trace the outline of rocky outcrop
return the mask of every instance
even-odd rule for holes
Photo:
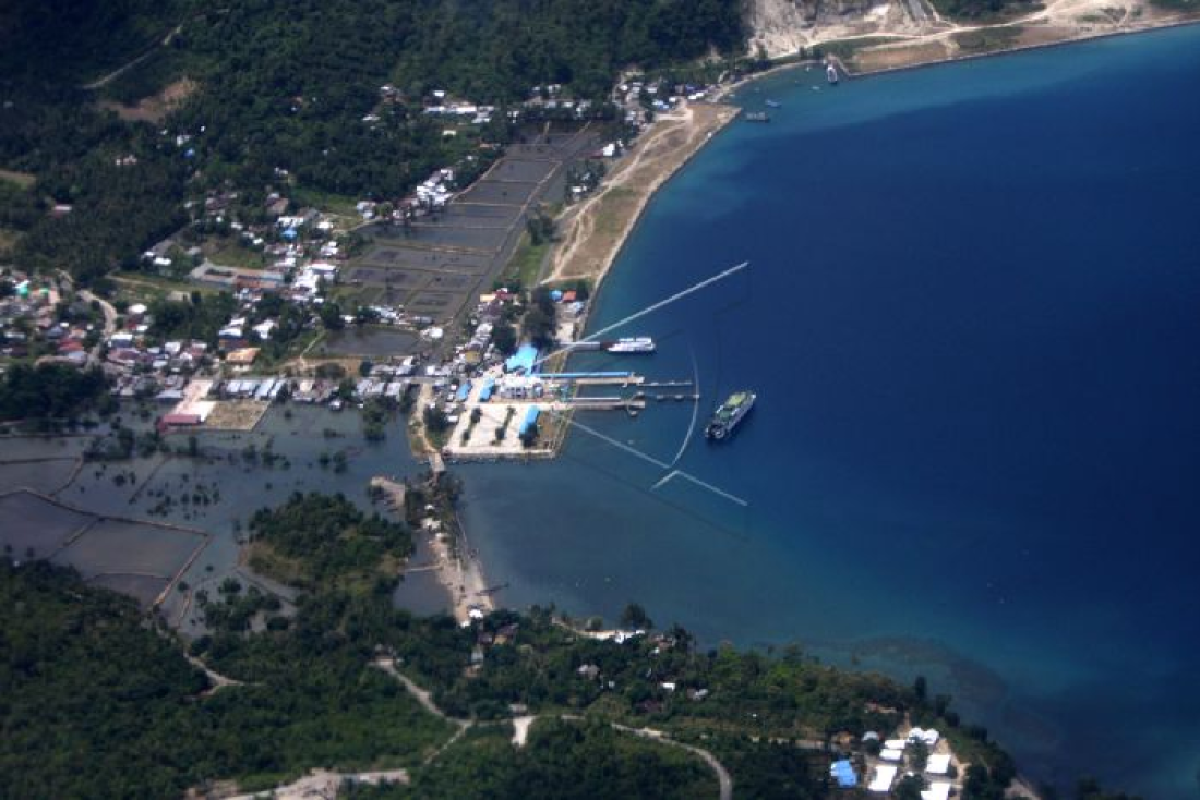
[[[747,0],[747,19],[751,32],[749,42],[750,52],[757,52],[761,47],[772,58],[793,54],[802,49],[841,38],[889,34],[911,34],[920,32],[922,26],[913,20],[914,4],[918,13],[922,12],[921,0]]]

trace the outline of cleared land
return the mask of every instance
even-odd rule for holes
[[[552,255],[550,274],[543,283],[581,278],[599,283],[610,267],[654,192],[704,144],[710,136],[734,118],[737,109],[724,105],[690,104],[669,115],[661,115],[609,175],[598,190],[585,200],[567,210],[560,222],[562,242]]]
[[[215,402],[211,412],[205,421],[205,427],[212,429],[235,430],[252,430],[257,424],[270,406],[268,401],[237,400]]]

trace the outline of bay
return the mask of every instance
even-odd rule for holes
[[[733,389],[754,388],[760,401],[732,442],[716,448],[688,435],[691,404],[657,403],[638,416],[586,413],[555,464],[466,466],[465,523],[507,605],[554,604],[574,614],[615,616],[632,599],[644,604],[658,623],[681,622],[706,641],[758,645],[796,641],[826,660],[884,670],[906,681],[919,673],[1007,746],[1032,777],[1065,786],[1084,773],[1155,798],[1195,795],[1200,754],[1192,723],[1200,709],[1200,624],[1195,615],[1200,522],[1200,154],[1200,28],[1190,27],[824,85],[821,72],[790,71],[745,89],[738,101],[757,110],[768,96],[783,103],[767,125],[736,124],[719,136],[657,195],[603,287],[591,324],[604,326],[739,262],[747,269],[628,326],[621,335],[654,335],[660,352],[645,360],[588,357],[580,366],[632,367],[660,379],[699,378],[701,419]],[[594,434],[674,465],[676,475]]]

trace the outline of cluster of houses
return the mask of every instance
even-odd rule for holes
[[[17,359],[39,352],[51,360],[83,366],[89,362],[89,351],[101,335],[96,323],[78,321],[89,319],[91,309],[85,304],[77,300],[64,309],[60,307],[62,299],[58,286],[52,281],[36,282],[23,272],[13,271],[2,279],[6,288],[5,296],[0,297],[0,356]]]
[[[572,113],[576,119],[584,119],[593,107],[592,101],[587,99],[576,99],[562,96],[563,88],[562,84],[548,84],[544,86],[540,85],[531,87],[529,97],[523,104],[523,108],[554,111],[559,110]],[[519,112],[514,112],[519,116]]]
[[[952,772],[953,756],[936,729],[924,729],[914,726],[902,738],[888,739],[880,742],[880,749],[871,780],[866,787],[869,792],[889,794],[898,777],[905,768],[906,752],[915,746],[921,746],[925,754],[922,778],[927,787],[921,791],[922,800],[946,800],[957,787]],[[880,737],[874,732],[868,732],[863,736],[864,741],[872,739],[878,742]]]

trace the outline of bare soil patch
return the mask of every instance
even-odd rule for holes
[[[858,70],[866,72],[898,68],[947,59],[951,56],[950,49],[944,40],[915,45],[906,45],[857,51],[851,63]]]
[[[224,401],[216,403],[211,413],[205,421],[205,427],[212,429],[235,430],[253,430],[271,404],[266,401],[240,400],[238,401]]]
[[[161,121],[175,108],[199,88],[198,84],[185,76],[163,88],[159,93],[141,100],[135,105],[130,106],[109,100],[100,101],[99,106],[104,109],[114,111],[121,120],[132,122],[142,121],[157,123]]]
[[[18,171],[5,169],[0,169],[0,180],[8,181],[19,185],[26,189],[36,182],[36,176],[32,173]]]

